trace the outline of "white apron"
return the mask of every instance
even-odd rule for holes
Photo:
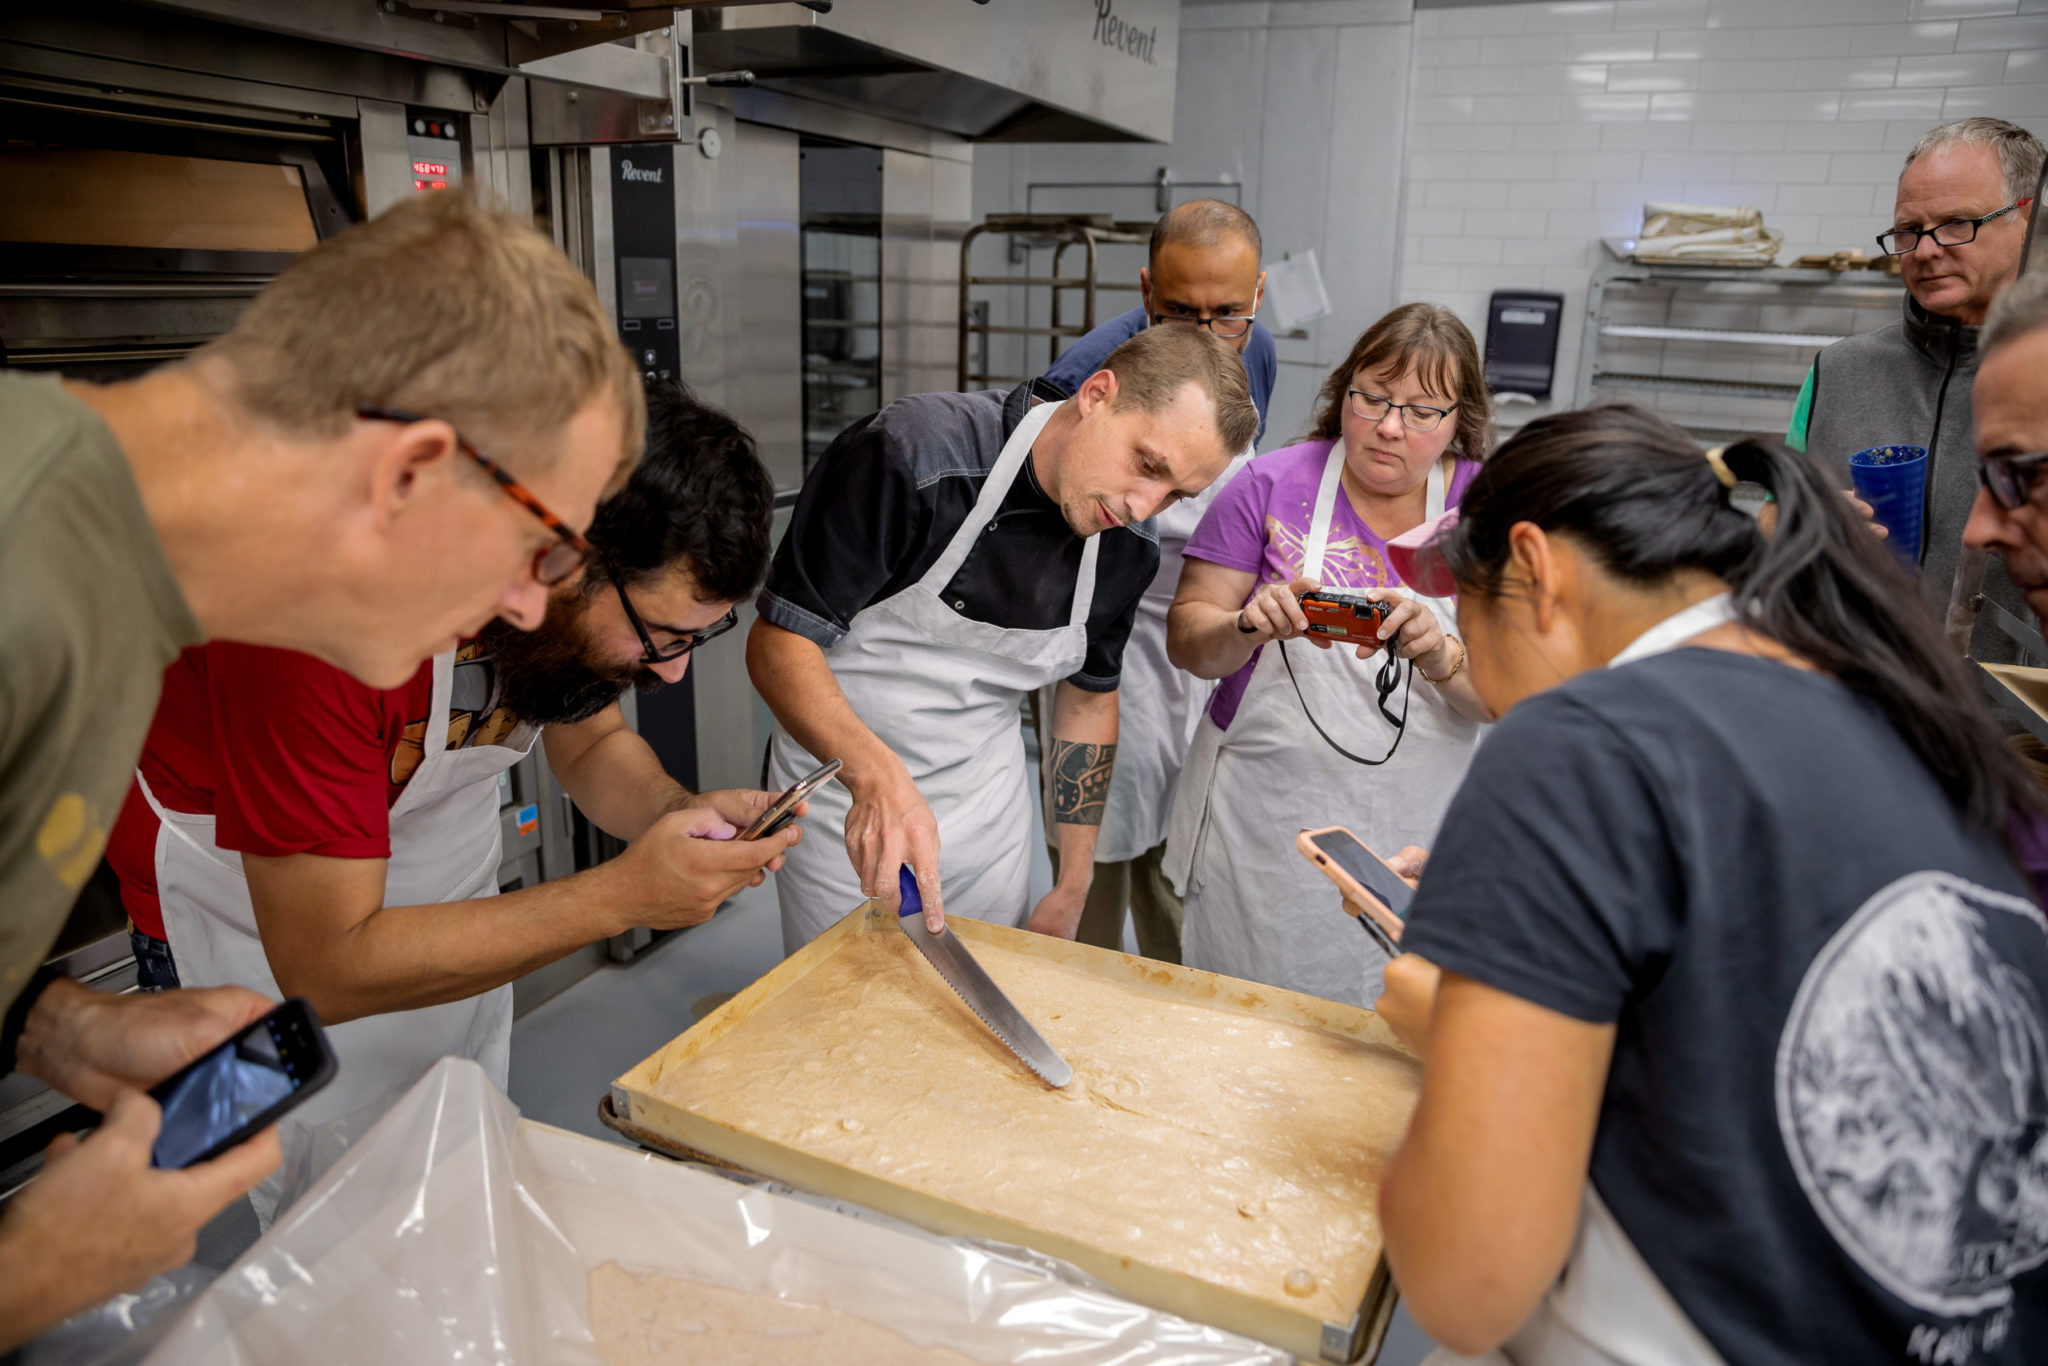
[[[1520,1329],[1499,1351],[1468,1358],[1443,1349],[1429,1356],[1424,1366],[1724,1366],[1723,1360],[1657,1278],[1588,1179],[1583,1196],[1581,1222],[1563,1273]],[[1646,631],[1609,662],[1609,669],[1659,654],[1734,619],[1733,599],[1724,593],[1692,605]]]
[[[301,1191],[442,1056],[454,1055],[477,1061],[501,1090],[507,1084],[513,991],[509,984],[466,1000],[354,1020],[326,1029],[339,1064],[335,1080],[279,1124],[286,1154],[284,1167],[250,1194],[266,1228],[287,1189]],[[435,657],[422,759],[391,811],[384,905],[434,904],[496,894],[501,847],[497,777],[529,753],[539,730],[522,724],[503,743],[450,751],[445,746],[455,658],[452,651]],[[182,986],[240,985],[274,998],[281,996],[260,941],[240,855],[216,845],[214,817],[166,810],[137,773],[139,785],[160,819],[155,865],[164,924]]]
[[[947,913],[1019,926],[1028,918],[1031,777],[1027,769],[1019,719],[1022,698],[1031,690],[1074,674],[1084,664],[1100,537],[1086,538],[1067,624],[1047,630],[1009,629],[965,617],[943,594],[1020,474],[1035,439],[1059,405],[1030,409],[1006,443],[970,514],[929,571],[912,586],[857,613],[846,635],[824,654],[854,713],[902,760],[938,822],[941,884]],[[806,833],[776,877],[786,952],[794,952],[864,899],[844,841],[851,796],[842,784],[828,783],[811,795]],[[785,788],[818,765],[779,725],[771,742],[770,787]]]
[[[1119,682],[1119,732],[1116,758],[1093,861],[1118,864],[1139,858],[1166,841],[1173,794],[1199,722],[1217,685],[1174,666],[1167,656],[1168,613],[1180,582],[1186,545],[1217,496],[1256,454],[1248,447],[1196,498],[1179,502],[1152,519],[1160,555],[1159,570],[1141,598],[1124,654]],[[1041,786],[1047,840],[1056,847],[1045,745],[1041,739]],[[1054,689],[1040,689],[1039,714],[1048,731],[1053,717]]]
[[[1145,854],[1166,840],[1173,793],[1198,724],[1217,685],[1174,666],[1167,657],[1167,615],[1178,588],[1185,547],[1212,502],[1254,455],[1247,449],[1199,497],[1173,505],[1154,519],[1161,565],[1141,600],[1125,652],[1119,684],[1119,737],[1116,761],[1094,857],[1097,863],[1125,862]],[[1042,714],[1051,717],[1049,701]]]
[[[1314,729],[1289,679],[1277,641],[1265,645],[1227,732],[1206,716],[1200,721],[1175,800],[1164,871],[1184,897],[1183,961],[1189,966],[1358,1005],[1376,1000],[1385,957],[1342,909],[1339,891],[1299,854],[1294,840],[1302,829],[1342,824],[1382,856],[1412,844],[1428,847],[1470,761],[1480,730],[1418,675],[1411,684],[1405,734],[1391,760],[1379,767],[1361,766],[1335,752]],[[1287,656],[1308,708],[1337,741],[1355,753],[1374,758],[1386,752],[1396,733],[1375,707],[1373,681],[1384,656],[1358,660],[1349,645],[1320,650],[1304,638],[1289,642]],[[1302,576],[1320,581],[1345,456],[1342,442],[1332,444],[1305,547]],[[1425,516],[1444,512],[1447,458],[1428,474]],[[1436,613],[1446,632],[1455,628],[1454,600],[1422,597],[1399,589]],[[1398,716],[1403,688],[1387,699]]]

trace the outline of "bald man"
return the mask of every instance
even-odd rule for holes
[[[1277,354],[1272,334],[1256,320],[1266,278],[1260,266],[1262,240],[1254,219],[1240,208],[1216,199],[1196,199],[1180,205],[1160,217],[1151,234],[1147,267],[1140,269],[1141,306],[1095,327],[1059,357],[1043,378],[1071,397],[1117,346],[1148,326],[1166,323],[1204,327],[1236,350],[1244,360],[1263,436],[1266,414],[1277,373]]]
[[[1180,962],[1181,903],[1161,869],[1172,794],[1193,730],[1214,686],[1173,667],[1165,656],[1165,617],[1179,579],[1182,549],[1210,502],[1252,454],[1248,447],[1200,497],[1172,507],[1153,520],[1161,555],[1158,570],[1142,599],[1125,656],[1121,744],[1097,847],[1094,877],[1076,937],[1082,942],[1120,950],[1127,906],[1142,955]],[[1118,344],[1150,326],[1204,327],[1237,351],[1246,369],[1262,437],[1278,365],[1273,337],[1256,319],[1264,284],[1259,230],[1251,216],[1235,206],[1212,198],[1180,204],[1159,219],[1150,238],[1148,266],[1139,273],[1142,306],[1096,327],[1059,358],[1044,379],[1070,395]],[[1038,715],[1050,715],[1045,698],[1039,698]]]
[[[1865,449],[1894,444],[1922,445],[1930,452],[1919,573],[1923,595],[1950,617],[1952,637],[1978,659],[2012,662],[2019,658],[2011,640],[1978,610],[1986,599],[2013,613],[2024,613],[2023,599],[2000,564],[1964,554],[1963,532],[1977,488],[1972,442],[1972,385],[1978,366],[1979,332],[1994,299],[2015,277],[2043,159],[2043,144],[2025,129],[2004,120],[1977,117],[1948,123],[1925,134],[1907,156],[1898,183],[1894,214],[1880,245],[1899,260],[1907,292],[1901,322],[1838,342],[1817,355],[1787,438],[1822,460],[1848,488],[1848,456]]]

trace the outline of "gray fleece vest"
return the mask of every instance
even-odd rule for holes
[[[1847,459],[1857,451],[1884,445],[1907,444],[1928,447],[1930,464],[1921,553],[1921,589],[1939,616],[1947,611],[1962,549],[1962,533],[1978,489],[1971,394],[1978,363],[1978,328],[1960,325],[1922,309],[1907,295],[1902,322],[1837,342],[1817,355],[1806,449],[1846,487],[1850,486]],[[2021,655],[1987,610],[1979,615],[1969,651],[1975,659],[2018,663]],[[1993,554],[1981,592],[2029,625],[2033,615]]]

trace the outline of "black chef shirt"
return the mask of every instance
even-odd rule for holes
[[[1005,442],[1035,399],[1057,400],[1062,396],[1033,382],[1009,391],[910,395],[853,424],[832,443],[806,480],[757,607],[763,617],[826,648],[838,643],[857,613],[908,588],[929,570],[967,519]],[[993,519],[943,592],[946,603],[967,618],[1010,629],[1049,630],[1067,625],[1085,541],[1073,533],[1057,504],[1040,488],[1028,457]],[[1087,621],[1087,659],[1070,681],[1088,691],[1114,691],[1140,597],[1155,575],[1160,557],[1150,522],[1100,532],[1094,597]]]

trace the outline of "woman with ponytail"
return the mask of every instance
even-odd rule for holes
[[[1456,524],[1394,548],[1402,578],[1426,594],[1456,590],[1474,685],[1500,722],[1447,812],[1380,1008],[1426,1060],[1421,1100],[1380,1194],[1388,1257],[1410,1311],[1448,1350],[1526,1366],[1572,1363],[2039,1362],[2048,1320],[2048,926],[2012,853],[2011,832],[2036,828],[2038,793],[1925,604],[1843,499],[1802,457],[1771,440],[1703,452],[1682,432],[1636,409],[1608,408],[1538,419],[1498,451],[1466,492]]]

